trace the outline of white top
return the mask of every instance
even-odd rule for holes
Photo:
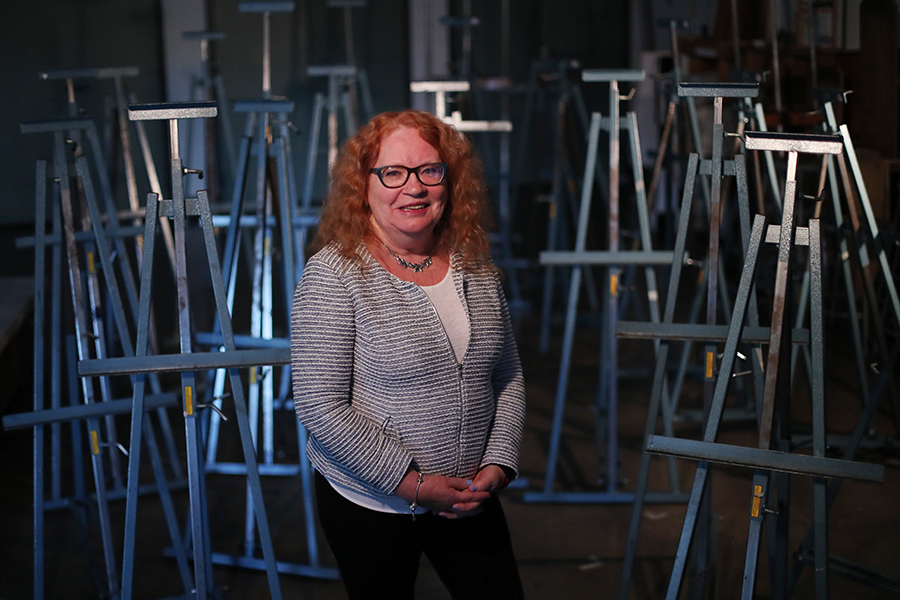
[[[435,308],[457,358],[457,362],[462,363],[469,342],[469,326],[467,317],[460,298],[457,292],[451,276],[451,269],[448,268],[447,273],[443,280],[437,284],[430,286],[420,286],[430,299]]]
[[[443,326],[456,357],[457,362],[461,363],[468,347],[469,335],[468,320],[461,300],[456,290],[451,274],[452,269],[448,268],[447,273],[441,282],[430,286],[420,286],[431,301]],[[341,486],[329,481],[333,488],[345,498],[356,504],[379,512],[409,514],[410,510],[407,502],[398,496],[387,498],[375,498]],[[416,514],[428,512],[424,507],[417,507]]]

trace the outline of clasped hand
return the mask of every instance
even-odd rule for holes
[[[417,503],[446,518],[459,518],[476,515],[483,509],[482,504],[494,492],[502,487],[507,481],[502,469],[495,465],[488,465],[479,471],[473,479],[466,479],[436,475],[425,475],[423,481],[418,490]],[[416,485],[418,474],[411,468],[396,489],[396,493],[402,498],[410,503],[416,500]]]

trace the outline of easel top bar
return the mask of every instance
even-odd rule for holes
[[[190,41],[219,41],[225,39],[225,32],[216,30],[217,31],[186,31],[182,33],[182,39]]]
[[[465,92],[470,90],[470,81],[418,81],[416,82],[410,82],[410,92]]]
[[[678,96],[685,97],[723,97],[734,98],[757,97],[759,92],[759,83],[724,83],[688,82],[679,82],[677,90]]]
[[[232,109],[236,112],[265,112],[270,113],[293,112],[294,108],[294,102],[289,100],[262,99],[258,100],[249,100],[235,101]]]
[[[292,1],[272,1],[268,2],[260,1],[253,1],[251,2],[240,2],[238,5],[239,12],[293,12],[296,4]]]
[[[843,138],[839,135],[809,134],[798,134],[771,132],[746,131],[744,135],[744,143],[747,150],[755,150],[817,154],[840,154],[843,149]]]
[[[311,77],[320,76],[331,76],[352,77],[357,75],[357,67],[353,65],[316,65],[307,67],[307,75]]]
[[[733,69],[729,71],[729,79],[734,82],[745,83],[755,83],[759,84],[767,82],[768,71],[763,71],[741,70]]]
[[[129,77],[138,76],[140,72],[138,66],[129,66],[126,67],[91,68],[91,67],[71,69],[55,69],[43,71],[39,73],[40,78],[45,80],[58,79],[81,79],[85,78],[100,79],[108,79],[120,77]]]
[[[459,131],[464,132],[507,132],[512,131],[512,123],[508,121],[468,121],[462,120],[460,113],[456,110],[449,118],[445,118],[444,121],[451,125]]]
[[[813,88],[812,93],[814,101],[815,100],[822,103],[834,103],[847,104],[847,97],[853,90],[844,90],[833,88]]]
[[[646,77],[645,71],[641,69],[593,69],[582,71],[582,81],[587,82],[631,81],[643,81]]]
[[[165,120],[215,117],[217,113],[217,105],[213,100],[206,102],[180,102],[145,104],[132,104],[128,106],[128,118],[133,121],[142,120]]]
[[[85,130],[90,128],[93,124],[91,118],[73,117],[36,121],[24,121],[20,123],[20,129],[22,133],[36,133],[77,130]]]

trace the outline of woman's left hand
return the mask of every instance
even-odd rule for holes
[[[508,484],[508,480],[503,470],[496,465],[487,465],[478,472],[473,480],[467,481],[470,491],[483,491],[491,494],[504,487]],[[460,518],[477,515],[483,510],[482,504],[483,500],[476,502],[454,504],[451,511],[444,511],[437,514],[446,518]]]

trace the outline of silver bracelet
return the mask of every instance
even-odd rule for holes
[[[416,471],[418,476],[417,481],[414,498],[413,502],[408,504],[411,511],[412,520],[415,521],[416,514],[415,512],[418,506],[418,497],[419,489],[424,480],[424,476],[420,471]]]

